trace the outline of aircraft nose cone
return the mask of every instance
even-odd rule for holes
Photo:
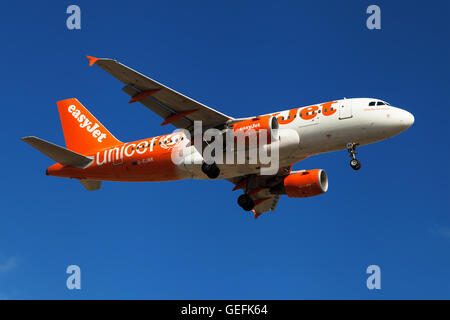
[[[410,127],[411,127],[415,120],[414,115],[409,112],[405,110],[401,110],[400,123],[403,128],[406,129]]]

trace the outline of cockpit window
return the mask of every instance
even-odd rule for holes
[[[378,101],[377,104],[377,106],[384,105],[385,105],[385,103],[381,101]]]
[[[369,103],[369,106],[375,106],[375,101],[373,101]]]

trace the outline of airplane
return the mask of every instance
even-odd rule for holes
[[[359,170],[362,164],[356,157],[357,147],[387,139],[408,129],[414,122],[414,116],[405,110],[392,106],[387,102],[376,98],[347,98],[276,112],[272,114],[242,118],[234,118],[206,106],[112,59],[88,57],[90,66],[97,65],[124,84],[123,91],[131,97],[129,103],[140,103],[164,119],[161,126],[171,124],[182,131],[125,143],[120,141],[112,134],[75,98],[58,101],[57,103],[66,144],[65,148],[33,136],[23,137],[24,141],[56,162],[46,170],[46,175],[78,179],[87,190],[91,191],[100,189],[102,181],[165,181],[187,179],[225,179],[234,184],[233,190],[243,190],[237,201],[242,210],[253,212],[255,218],[268,211],[274,211],[281,195],[292,197],[310,197],[325,193],[328,189],[328,178],[324,169],[318,169],[293,171],[292,166],[310,156],[346,149],[351,159],[350,166],[355,170]],[[202,140],[198,148],[186,132],[192,132],[197,121],[202,121],[202,130],[213,128],[222,133],[234,132],[251,127],[258,133],[267,130],[270,138],[266,145],[276,145],[279,151],[278,168],[270,175],[261,174],[261,163],[230,164],[203,161],[201,149],[209,143]],[[174,163],[172,153],[182,141],[187,152],[182,155],[181,161]]]

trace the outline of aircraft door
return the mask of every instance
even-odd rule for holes
[[[339,119],[345,119],[352,118],[352,99],[345,99],[339,101]]]

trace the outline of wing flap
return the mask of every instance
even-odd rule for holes
[[[233,191],[240,189],[243,189],[245,193],[249,194],[256,204],[252,211],[254,214],[256,220],[262,213],[269,211],[274,211],[280,199],[280,195],[270,193],[270,187],[274,186],[282,181],[285,177],[291,173],[293,165],[288,165],[290,166],[281,167],[275,175],[268,176],[256,175],[239,176],[226,179],[235,185]]]
[[[255,219],[260,215],[265,212],[270,211],[274,211],[277,204],[280,196],[276,195],[269,194],[266,196],[262,195],[258,195],[258,197],[254,199],[256,205],[255,206],[253,210],[254,216],[255,214]]]
[[[149,109],[164,119],[166,119],[172,115],[173,111],[170,110],[158,103],[155,99],[149,96],[139,101],[140,102]],[[179,119],[179,120],[172,122],[177,128],[186,128],[192,124],[192,122],[186,119]],[[138,95],[140,91],[128,85],[121,89],[131,97]]]

